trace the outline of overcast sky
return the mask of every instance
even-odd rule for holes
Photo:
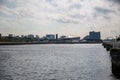
[[[113,37],[117,35],[120,35],[120,0],[0,0],[0,33],[3,33],[1,34],[6,35],[10,33],[18,35],[25,34],[32,34],[36,35],[37,34],[41,36],[42,36],[46,34],[54,34],[58,33],[60,35],[70,35],[79,36],[83,37],[89,33],[89,31],[93,31],[92,30],[96,31],[100,31],[101,33],[102,38],[109,37]]]

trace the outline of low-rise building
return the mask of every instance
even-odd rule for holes
[[[27,36],[28,38],[33,39],[34,37],[35,36],[31,34]]]
[[[54,40],[55,39],[55,35],[53,34],[47,34],[46,37],[46,39],[50,40]]]
[[[79,42],[80,41],[80,37],[70,37],[62,36],[62,38],[59,38],[64,42]]]
[[[66,36],[64,36],[64,35],[60,37],[60,39],[64,39],[68,37]]]
[[[13,36],[13,34],[9,34],[8,37],[12,38]]]
[[[34,37],[37,39],[39,39],[39,36],[37,35]]]

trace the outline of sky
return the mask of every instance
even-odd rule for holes
[[[11,34],[20,35],[35,34],[33,35],[39,34],[37,35],[42,36],[46,34],[55,34],[71,36],[78,36],[83,37],[89,34],[89,31],[100,31],[101,33],[101,37],[103,38],[110,37],[114,37],[120,35],[120,0],[0,0],[0,33],[3,35],[7,35],[11,33]]]

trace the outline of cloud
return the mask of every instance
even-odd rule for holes
[[[101,7],[95,7],[94,9],[95,11],[93,17],[97,18],[101,16],[106,19],[111,19],[110,13],[111,14],[115,14],[117,13],[113,10]]]
[[[105,14],[105,15],[110,13],[114,13],[114,11],[112,10],[100,7],[95,7],[94,10],[95,8],[95,12],[96,10],[98,14],[101,13],[101,14]]]
[[[6,1],[1,0],[3,1],[1,6],[2,10],[1,8],[0,12],[11,17],[12,15],[15,18],[34,18],[39,19],[43,20],[41,19],[56,20],[57,22],[64,23],[79,23],[82,18],[82,20],[89,19],[87,20],[93,19],[92,15],[94,15],[94,8],[96,11],[95,15],[96,14],[100,13],[103,14],[107,14],[113,12],[112,10],[105,9],[102,7],[96,7],[92,5],[101,1],[94,1],[96,0],[91,1],[85,0],[83,1],[79,0],[81,1],[75,0],[67,0],[63,1],[65,0],[60,1],[56,0],[40,0],[42,1],[36,0],[32,1],[32,0],[4,0]],[[9,8],[11,7],[5,5],[10,5],[11,3],[15,4],[15,7],[13,8]],[[8,13],[12,14],[10,15],[6,14]],[[98,17],[100,16],[98,15],[97,15]],[[101,3],[102,5],[102,0]],[[90,3],[89,5],[87,4]],[[56,17],[57,19],[54,18]]]
[[[106,27],[107,26],[112,27],[112,25],[111,26],[105,23],[111,22],[109,21],[113,22],[116,21],[116,23],[108,23],[110,24],[117,24],[116,29],[118,29],[119,25],[119,19],[118,19],[120,16],[120,9],[119,5],[117,5],[120,1],[120,0],[0,0],[0,18],[0,24],[4,26],[6,21],[6,25],[10,27],[11,21],[10,22],[11,19],[16,22],[11,24],[14,26],[24,26],[23,29],[25,29],[29,28],[33,29],[34,27],[38,29],[38,30],[44,28],[43,33],[45,29],[47,29],[46,27],[51,27],[52,29],[56,27],[58,28],[56,29],[60,29],[61,26],[58,25],[62,25],[62,27],[69,26],[68,28],[72,28],[68,25],[71,25],[80,29],[84,27],[84,31],[85,30],[87,30],[87,26],[94,24],[94,26],[99,26],[106,24]],[[3,19],[4,21],[4,23],[1,22]],[[9,20],[9,22],[7,21],[6,20]],[[49,29],[49,30],[54,31],[50,29]],[[97,24],[100,23],[102,23],[101,24]],[[26,25],[29,24],[31,25]],[[82,25],[83,27],[81,27]]]
[[[3,5],[9,8],[14,8],[18,6],[14,3],[14,0],[0,0],[0,5]]]
[[[120,0],[107,0],[110,1],[120,4]]]
[[[54,7],[57,7],[58,6],[57,3],[56,4],[54,0],[46,0],[46,2],[47,2]]]
[[[76,24],[80,22],[77,20],[75,20],[71,18],[60,18],[58,19],[53,19],[56,21],[62,23],[71,23]]]

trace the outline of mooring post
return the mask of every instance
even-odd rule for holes
[[[118,44],[120,43],[117,42],[118,36],[116,36],[116,48],[118,48]]]
[[[114,40],[113,44],[113,48],[118,48],[117,39],[117,35],[116,38]]]

